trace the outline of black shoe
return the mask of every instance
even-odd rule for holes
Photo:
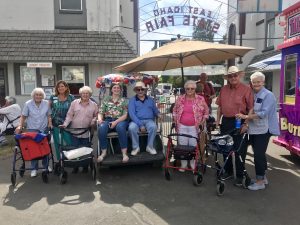
[[[233,174],[231,173],[225,172],[221,175],[220,179],[224,181],[229,179],[233,178]]]
[[[243,187],[243,178],[236,178],[236,180],[234,182],[234,186],[239,187]]]
[[[77,174],[79,169],[77,168],[79,167],[74,167],[72,171],[72,174]]]
[[[88,173],[88,167],[83,167],[82,172],[83,173]]]

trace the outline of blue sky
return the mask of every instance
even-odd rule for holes
[[[165,14],[157,16],[154,15],[154,10],[159,10],[163,8],[167,11],[169,6],[173,11],[175,6],[189,6],[198,8],[200,12],[200,10],[204,9],[207,16],[209,10],[211,13],[211,18],[214,18],[215,22],[219,23],[220,27],[215,35],[215,39],[220,39],[226,32],[227,8],[227,0],[155,0],[140,0],[139,4],[140,10],[140,31],[141,49],[140,53],[143,54],[149,52],[154,45],[154,42],[146,41],[147,40],[169,40],[172,38],[176,38],[176,34],[181,34],[185,38],[192,38],[193,28],[192,26],[186,26],[182,25],[183,17],[183,13]],[[152,32],[148,32],[147,28],[145,24],[147,22],[152,21],[153,27],[155,27],[155,23],[154,20],[163,17],[167,20],[167,16],[173,15],[176,26],[170,26],[171,22],[167,21],[168,27],[153,30]],[[188,15],[185,12],[184,15]]]

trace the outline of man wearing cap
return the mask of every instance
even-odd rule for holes
[[[209,108],[209,111],[211,114],[212,110],[211,106],[212,102],[212,99],[216,97],[214,88],[210,82],[207,82],[208,78],[206,73],[202,73],[200,74],[200,78],[197,82],[197,84],[202,84],[203,89],[202,91],[206,102]]]
[[[237,114],[241,113],[247,115],[249,111],[253,108],[254,103],[254,99],[252,89],[247,85],[241,83],[241,79],[244,74],[244,72],[240,70],[236,66],[232,66],[228,68],[228,73],[224,77],[228,80],[228,84],[221,88],[220,93],[217,99],[216,104],[218,105],[217,118],[216,125],[219,126],[222,117],[222,122],[220,128],[222,134],[227,134],[235,129],[235,119]],[[243,172],[244,166],[236,156],[236,169],[237,179],[235,184],[238,186],[242,185]],[[240,134],[247,130],[247,126],[246,121],[242,120],[241,124],[242,123],[239,135],[233,135],[234,143],[234,149],[238,149],[242,140],[242,135]],[[233,171],[231,158],[230,157],[225,166],[225,172],[223,175],[224,180],[232,177]],[[247,136],[244,141],[239,152],[244,162],[246,157],[247,149]]]
[[[154,99],[146,95],[146,88],[144,83],[140,81],[136,83],[134,90],[137,94],[129,100],[128,110],[131,121],[128,129],[130,136],[132,140],[132,150],[131,155],[136,155],[140,152],[139,143],[139,137],[138,132],[148,132],[148,137],[146,151],[153,155],[157,154],[157,153],[153,146],[154,140],[156,135],[157,127],[155,121],[155,117],[160,117],[159,112],[156,106]]]

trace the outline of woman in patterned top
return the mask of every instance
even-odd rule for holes
[[[116,130],[121,148],[122,153],[123,157],[122,162],[126,163],[129,159],[127,152],[127,135],[126,130],[128,125],[127,118],[128,104],[126,99],[120,96],[122,91],[120,84],[112,84],[110,88],[111,96],[107,96],[103,101],[99,109],[98,120],[99,127],[98,130],[98,137],[100,141],[101,154],[98,158],[97,162],[102,162],[105,157],[107,153],[107,134],[109,131]]]
[[[175,104],[173,111],[173,119],[176,125],[177,132],[181,134],[188,134],[192,136],[197,137],[200,130],[199,127],[204,126],[209,114],[209,110],[204,98],[203,96],[197,95],[195,91],[197,86],[195,81],[189,80],[184,85],[185,90],[185,94],[178,97]],[[180,145],[196,146],[196,139],[180,136],[178,140]],[[178,171],[184,172],[187,166],[187,160],[181,160],[181,166],[183,168]],[[195,161],[191,160],[190,164],[193,170],[195,165]]]
[[[75,99],[73,95],[70,94],[70,90],[68,85],[65,81],[61,80],[56,83],[55,90],[55,94],[50,96],[49,105],[51,109],[51,114],[53,129],[53,136],[56,153],[56,156],[59,161],[60,158],[60,154],[58,146],[59,142],[59,130],[58,126],[63,124],[72,101]],[[62,136],[63,139],[66,144],[69,145],[71,144],[71,136],[68,132],[64,132]]]

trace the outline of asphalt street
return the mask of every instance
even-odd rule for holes
[[[40,175],[36,178],[30,178],[28,171],[23,178],[17,177],[17,184],[14,189],[10,183],[10,176],[12,168],[11,158],[0,159],[0,224],[6,225],[43,224],[70,224],[74,225],[91,224],[104,224],[125,225],[140,224],[205,225],[226,224],[243,225],[300,225],[299,211],[300,207],[300,160],[290,156],[288,152],[282,148],[270,143],[268,150],[269,170],[267,175],[270,183],[265,190],[254,192],[233,186],[232,181],[226,181],[226,187],[224,195],[220,197],[216,195],[216,179],[214,170],[207,170],[202,183],[199,187],[193,186],[191,173],[182,173],[175,171],[171,174],[171,182],[164,179],[163,169],[147,165],[102,169],[98,174],[97,182],[93,182],[90,174],[69,174],[68,184],[60,185],[58,177],[51,175],[48,184],[43,183]],[[247,170],[253,177],[254,171],[251,147],[249,153],[247,157]]]

